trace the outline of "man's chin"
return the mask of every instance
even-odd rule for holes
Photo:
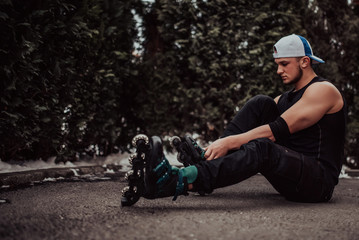
[[[284,85],[292,85],[296,84],[299,80],[300,79],[284,79],[286,80],[282,80]]]
[[[282,81],[284,85],[288,85],[292,84],[292,81],[288,80],[289,79],[286,79],[282,80]]]

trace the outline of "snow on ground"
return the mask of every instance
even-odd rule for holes
[[[41,169],[60,168],[74,168],[84,166],[92,166],[101,165],[99,166],[108,165],[118,165],[122,166],[122,171],[126,172],[130,169],[130,165],[128,161],[129,153],[122,153],[117,154],[112,154],[106,157],[98,157],[88,161],[81,161],[61,163],[55,163],[55,157],[51,158],[46,161],[41,160],[29,161],[24,161],[8,162],[10,163],[0,161],[0,173],[18,172],[25,171]],[[172,153],[166,153],[165,156],[169,161],[171,165],[181,165],[177,160],[176,154]]]
[[[359,179],[359,177],[353,177],[349,176],[347,172],[345,171],[351,169],[345,165],[344,164],[341,170],[341,174],[340,172],[339,178],[355,179]]]
[[[119,153],[117,154],[112,154],[106,157],[98,157],[88,161],[81,161],[61,163],[55,163],[55,157],[51,158],[46,161],[41,160],[29,161],[25,161],[19,162],[19,161],[7,163],[0,160],[0,173],[18,172],[25,171],[42,169],[59,168],[74,168],[84,166],[95,166],[114,165],[118,165],[122,166],[121,172],[125,172],[129,171],[131,167],[128,160],[130,153]],[[177,161],[177,154],[168,152],[164,154],[169,161],[171,165],[182,166],[182,164]],[[353,178],[348,175],[345,170],[349,168],[344,165],[341,172],[339,178]],[[359,177],[354,177],[358,179]]]

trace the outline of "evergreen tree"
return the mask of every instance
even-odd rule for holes
[[[156,0],[146,18],[147,40],[146,46],[150,46],[144,57],[148,67],[146,83],[147,93],[142,111],[145,122],[151,122],[150,133],[173,132],[177,134],[182,134],[187,131],[192,132],[197,132],[212,140],[221,135],[225,125],[239,107],[251,97],[259,93],[274,96],[278,93],[280,82],[275,73],[275,68],[272,56],[272,46],[282,35],[301,31],[301,20],[300,16],[305,9],[307,2],[257,1],[176,1]]]
[[[317,52],[317,54],[326,60],[326,65],[318,69],[318,73],[332,81],[343,93],[348,107],[348,125],[346,151],[346,156],[355,156],[359,161],[359,152],[358,148],[359,134],[359,99],[358,95],[359,85],[359,51],[355,49],[359,44],[359,15],[355,11],[359,5],[348,5],[347,0],[329,1],[320,0],[322,1],[311,1],[311,4],[307,10],[304,20],[308,34],[315,44],[314,48]]]

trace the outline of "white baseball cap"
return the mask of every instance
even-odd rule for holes
[[[303,37],[298,35],[293,34],[288,36],[287,36],[280,39],[274,46],[274,50],[273,57],[275,58],[296,57],[300,57],[307,56],[313,60],[313,64],[321,63],[325,63],[325,61],[320,58],[313,55],[313,52],[311,47],[308,41]]]

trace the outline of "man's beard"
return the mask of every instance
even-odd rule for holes
[[[298,73],[294,78],[294,79],[287,83],[288,85],[291,84],[295,84],[301,79],[303,74],[303,70],[298,66]]]

